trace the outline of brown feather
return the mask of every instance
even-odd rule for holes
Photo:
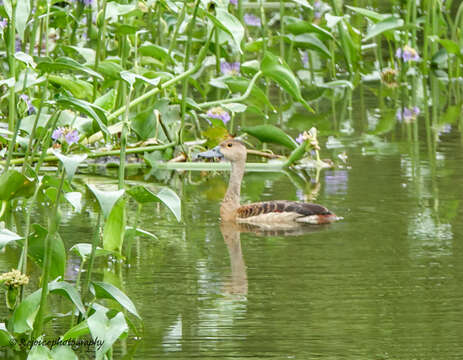
[[[320,205],[308,203],[299,202],[283,201],[271,201],[267,202],[261,202],[244,205],[237,209],[237,218],[246,218],[263,214],[287,212],[291,212],[299,214],[300,216],[321,215],[330,215],[332,214],[329,210],[324,207]]]

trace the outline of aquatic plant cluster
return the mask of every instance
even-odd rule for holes
[[[421,125],[435,144],[441,131],[448,131],[461,116],[463,4],[458,1],[424,0],[393,1],[387,9],[374,10],[367,0],[362,8],[337,1],[301,0],[272,2],[235,0],[187,1],[153,0],[79,0],[75,1],[3,0],[0,6],[0,52],[7,55],[0,58],[0,149],[2,173],[0,177],[0,246],[18,248],[17,268],[0,276],[9,315],[0,326],[0,345],[10,354],[23,351],[14,339],[33,340],[50,331],[48,323],[63,318],[53,312],[49,305],[51,295],[62,296],[67,303],[68,332],[60,335],[62,341],[87,337],[104,340],[104,345],[95,350],[97,359],[111,358],[114,343],[129,334],[141,335],[142,317],[119,283],[95,280],[94,263],[97,257],[112,259],[118,264],[124,261],[123,244],[140,235],[155,237],[137,228],[137,218],[129,228],[126,210],[129,201],[135,201],[139,208],[148,203],[162,202],[180,219],[180,198],[169,188],[152,189],[142,185],[130,186],[126,183],[126,157],[143,153],[148,166],[159,167],[159,159],[192,159],[196,153],[234,135],[239,135],[255,146],[267,145],[284,158],[282,166],[289,167],[308,159],[313,166],[328,165],[319,158],[325,136],[333,138],[351,135],[352,97],[356,89],[373,89],[372,84],[379,84],[378,99],[386,110],[378,123],[371,123],[371,136],[392,132],[396,125],[407,128],[411,139],[416,138]],[[80,259],[79,271],[74,283],[64,279],[68,260],[67,242],[60,234],[60,208],[65,201],[80,213],[84,191],[90,194],[101,214],[95,219],[94,238],[70,248]],[[91,185],[79,189],[73,178],[79,167],[108,156],[118,156],[118,190],[103,190]],[[76,356],[70,347],[51,349],[36,345],[29,355],[47,359],[59,353]],[[46,204],[48,215],[44,224],[34,222],[34,208]],[[449,113],[442,122],[427,107],[444,103]],[[29,282],[32,260],[40,269],[40,280]],[[44,165],[57,165],[55,174],[43,173]],[[347,162],[347,154],[333,152],[333,157]],[[289,121],[294,113],[303,114],[303,120]],[[14,221],[20,215],[25,221]]]

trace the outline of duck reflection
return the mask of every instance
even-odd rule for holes
[[[232,222],[221,222],[220,229],[229,253],[231,269],[231,276],[225,285],[223,290],[224,294],[235,295],[247,295],[248,291],[248,282],[245,262],[242,250],[240,237],[242,232],[248,233],[252,233],[258,236],[264,237],[273,236],[297,236],[320,231],[328,225],[320,225],[314,226],[302,225],[295,227],[283,228],[285,227],[268,229],[264,227],[250,224],[243,224]]]
[[[240,237],[241,232],[240,227],[238,224],[231,222],[221,222],[220,229],[229,253],[231,268],[231,277],[225,285],[224,290],[224,294],[247,295],[248,291],[248,283],[245,263],[242,251]]]

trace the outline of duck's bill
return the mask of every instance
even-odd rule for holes
[[[218,146],[208,151],[207,151],[199,153],[197,156],[197,158],[216,158],[220,159],[223,158],[223,154],[220,151],[220,147]]]

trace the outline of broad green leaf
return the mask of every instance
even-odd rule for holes
[[[297,79],[286,63],[276,56],[269,52],[266,52],[262,61],[261,65],[261,69],[264,75],[273,80],[277,83],[286,91],[297,100],[303,104],[308,110],[313,112],[313,110],[302,97],[300,90],[299,83]]]
[[[53,61],[46,60],[40,61],[37,65],[37,69],[41,71],[49,73],[57,71],[59,72],[64,70],[67,71],[76,71],[81,72],[101,80],[105,80],[99,73],[84,65],[79,63],[71,58],[65,57],[61,57]]]
[[[308,34],[302,34],[294,36],[295,35],[288,35],[287,38],[295,43],[296,47],[305,48],[310,49],[316,51],[323,56],[327,58],[331,58],[331,54],[329,50],[321,40],[313,34],[306,33]]]
[[[354,88],[354,86],[350,81],[346,80],[337,80],[329,82],[317,84],[318,87],[326,88],[330,88],[332,89],[337,88],[341,88],[348,87],[353,90]]]
[[[310,22],[297,19],[298,18],[291,18],[291,20],[286,24],[285,29],[289,32],[295,35],[299,35],[305,33],[315,33],[319,35],[323,40],[336,40],[332,33],[328,31],[320,26]]]
[[[297,145],[294,139],[287,134],[282,130],[272,125],[259,125],[251,127],[243,128],[242,130],[247,133],[255,137],[261,141],[271,143],[276,143],[284,146],[292,150],[296,149]]]
[[[102,341],[103,343],[100,348],[96,347],[96,360],[101,360],[105,358],[105,354],[110,350],[115,342],[123,335],[128,332],[128,326],[124,316],[120,311],[117,315],[110,319],[106,315],[103,311],[97,311],[87,319],[87,324],[93,339]]]
[[[41,296],[41,288],[26,297],[18,306],[15,310],[9,323],[10,330],[16,334],[22,334],[28,332],[33,329],[33,324],[36,316],[39,309],[40,300]]]
[[[383,33],[387,31],[394,30],[398,29],[403,27],[404,23],[402,19],[395,16],[391,16],[373,25],[369,28],[365,37],[364,40],[368,40]]]
[[[16,12],[16,17],[15,21],[16,29],[21,40],[24,40],[24,35],[28,20],[31,12],[30,1],[23,1],[19,0],[17,1]]]
[[[294,149],[288,158],[287,162],[285,163],[285,167],[288,167],[298,160],[299,160],[303,157],[306,152],[306,149],[307,141],[305,141],[300,144],[299,144],[297,148]]]
[[[153,107],[148,107],[146,110],[138,113],[136,115],[131,121],[131,127],[142,140],[146,140],[155,136],[158,125],[156,119],[153,109]]]
[[[92,250],[92,244],[86,243],[78,243],[71,247],[70,250],[74,252],[80,256],[82,260],[86,260],[90,257]],[[113,256],[118,256],[120,255],[116,252],[107,250],[97,247],[95,250],[95,257],[112,255]]]
[[[100,62],[97,69],[105,78],[114,79],[120,79],[120,74],[123,70],[123,69],[120,64],[117,63],[113,61],[105,60],[101,62]]]
[[[106,221],[104,226],[103,237],[103,249],[111,251],[115,251],[121,253],[124,236],[125,226],[126,221],[125,214],[125,199],[119,199],[112,208],[112,209]]]
[[[0,200],[9,200],[19,198],[27,198],[32,196],[35,190],[35,181],[26,177],[19,172],[15,170],[9,170],[0,176]]]
[[[23,238],[23,237],[7,229],[3,228],[4,229],[0,229],[0,250],[1,250],[9,243],[13,241],[19,240]]]
[[[438,65],[445,66],[448,62],[448,53],[446,49],[444,48],[440,48],[439,50],[432,55],[431,62],[432,63],[436,65]],[[444,72],[444,76],[446,77],[449,75],[448,74]]]
[[[55,279],[58,277],[64,277],[64,275],[66,264],[66,253],[64,245],[59,233],[55,233],[53,238],[50,239],[51,249],[50,275],[50,279]],[[48,232],[47,230],[39,224],[32,224],[32,232],[29,238],[29,256],[41,267],[43,267],[43,262],[45,251],[45,243]]]
[[[153,57],[154,58],[160,60],[164,62],[174,63],[174,59],[171,57],[166,48],[159,46],[155,44],[147,43],[143,43],[138,50],[140,55],[145,56]]]
[[[103,95],[99,97],[95,100],[94,104],[102,109],[107,111],[111,111],[114,108],[116,99],[116,93],[114,87],[107,92]]]
[[[88,330],[87,320],[84,320],[70,329],[62,336],[62,340],[75,339],[76,339],[82,336],[89,334],[89,328]]]
[[[67,192],[69,193],[65,193],[64,196],[68,201],[74,208],[78,213],[80,213],[82,209],[82,194],[79,192]]]
[[[23,52],[19,51],[20,52],[15,52],[14,57],[18,60],[31,67],[34,68],[36,67],[36,64],[31,56]]]
[[[22,119],[20,126],[20,129],[30,134],[31,132],[37,115],[33,113],[33,115],[26,116],[26,117]],[[37,122],[36,129],[39,128],[43,128],[47,125],[48,121],[51,117],[51,115],[47,114],[42,111]]]
[[[106,135],[110,136],[109,132],[106,126],[107,120],[103,110],[97,106],[92,104],[85,101],[70,97],[61,97],[56,100],[56,103],[62,107],[67,108],[72,108],[89,116],[94,119],[97,123],[101,131],[105,133]]]
[[[248,98],[244,100],[244,103],[255,106],[258,108],[262,109],[267,105],[271,110],[275,110],[273,106],[263,91],[256,85],[254,85]],[[231,77],[223,80],[232,93],[236,93],[237,92],[243,94],[249,86],[250,80],[245,78],[237,77]]]
[[[113,27],[112,32],[119,36],[124,35],[134,35],[137,31],[139,28],[136,26],[128,24],[122,23],[113,23],[112,26]]]
[[[64,296],[70,300],[74,304],[81,314],[85,315],[86,311],[81,299],[80,295],[74,286],[67,282],[63,281],[54,281],[49,283],[49,289],[50,293],[56,293]]]
[[[68,181],[71,181],[79,165],[87,158],[87,154],[73,155],[65,155],[60,152],[56,150],[53,150],[53,154],[60,160],[64,167],[65,168]]]
[[[459,44],[452,40],[448,39],[439,39],[438,42],[445,48],[448,53],[454,54],[460,57],[461,58],[463,58],[462,54],[462,50]]]
[[[156,240],[158,240],[158,237],[155,235],[149,232],[139,228],[127,227],[126,228],[125,234],[126,238],[132,237],[136,235],[139,236],[143,236]]]
[[[237,49],[242,53],[241,46],[241,42],[244,36],[244,28],[240,21],[234,16],[229,13],[225,9],[221,8],[217,8],[215,16],[207,11],[206,14],[212,21],[217,27],[226,32],[231,36]]]
[[[13,338],[11,334],[7,331],[5,324],[6,323],[0,323],[0,347],[9,346],[11,346],[11,342],[10,342]]]
[[[155,193],[143,186],[139,185],[133,187],[126,192],[133,197],[137,202],[142,204],[152,202],[160,202],[165,204],[169,208],[179,222],[181,219],[181,201],[177,194],[172,190],[168,188],[164,187]]]
[[[118,303],[128,311],[134,315],[141,320],[141,318],[137,311],[135,306],[128,296],[119,289],[113,285],[105,282],[93,282],[92,280],[93,290],[94,295],[98,299],[112,299]]]
[[[70,46],[62,45],[63,49],[68,50],[72,52],[77,52],[85,60],[87,65],[93,65],[95,62],[96,51],[94,49],[81,47],[75,46]]]
[[[131,85],[132,86],[134,85],[137,79],[147,83],[154,86],[157,86],[161,80],[160,77],[152,79],[147,78],[138,74],[128,71],[122,71],[120,74],[121,78]]]
[[[332,29],[340,23],[343,19],[343,17],[341,16],[335,16],[328,13],[325,15],[326,23],[327,21],[326,26],[331,29]]]
[[[107,218],[111,212],[114,205],[119,199],[124,194],[125,190],[111,191],[105,191],[97,189],[93,184],[87,184],[88,187],[92,192],[98,201],[101,209],[105,218]]]
[[[28,355],[27,360],[78,360],[77,355],[73,352],[72,347],[68,346],[61,345],[57,346],[54,346],[51,350],[45,346],[38,345],[33,346]]]
[[[357,13],[366,17],[375,22],[379,22],[384,20],[390,16],[390,14],[381,14],[369,9],[362,8],[346,5],[346,9],[347,8]]]
[[[110,21],[108,22],[117,22],[119,17],[119,16],[126,15],[137,9],[137,8],[136,4],[124,5],[126,4],[120,4],[116,2],[108,2],[106,8],[105,19]]]
[[[246,111],[247,107],[246,105],[239,103],[226,103],[228,104],[223,104],[222,107],[227,109],[234,113],[240,113]]]
[[[9,79],[0,80],[0,86],[5,85],[9,88],[13,87],[14,85],[15,87],[15,79],[13,78],[7,78]]]
[[[74,97],[81,99],[90,99],[93,92],[91,84],[82,80],[66,77],[54,75],[49,75],[48,80],[52,83],[61,87],[71,92]]]
[[[11,20],[12,16],[12,9],[11,0],[4,0],[3,2],[4,8],[9,20]]]

